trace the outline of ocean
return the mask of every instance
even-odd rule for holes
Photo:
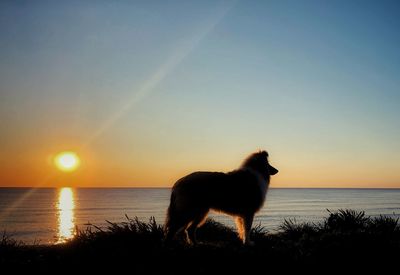
[[[25,188],[0,188],[0,230],[7,235],[29,244],[34,243],[38,244],[59,243],[72,238],[76,229],[85,229],[90,223],[103,228],[108,225],[106,221],[115,222],[126,222],[126,215],[131,218],[136,217],[147,222],[153,215],[157,222],[163,224],[169,201],[170,189],[136,188],[67,188],[51,189],[39,188],[35,189]],[[276,231],[285,219],[290,219],[299,222],[319,222],[330,213],[326,210],[350,209],[364,211],[369,216],[389,215],[396,218],[400,217],[400,189],[270,189],[264,206],[256,215],[254,224],[259,224],[272,232]],[[235,225],[229,216],[213,213],[209,216],[229,226]]]

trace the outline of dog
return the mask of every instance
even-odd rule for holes
[[[243,163],[240,168],[227,173],[219,172],[194,172],[178,180],[174,185],[172,189],[165,225],[165,240],[168,242],[172,240],[178,231],[184,229],[187,243],[196,244],[196,230],[204,223],[209,211],[212,210],[228,214],[234,216],[240,240],[241,239],[244,244],[249,245],[253,244],[250,238],[250,233],[255,213],[263,206],[266,196],[270,181],[270,176],[278,173],[278,170],[269,164],[268,159],[269,154],[265,151],[260,151],[250,155]]]

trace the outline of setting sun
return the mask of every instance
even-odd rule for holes
[[[80,161],[79,157],[78,156],[75,152],[70,152],[64,151],[66,152],[61,152],[54,158],[54,162],[57,168],[63,171],[67,172],[71,172],[75,170],[79,167]]]

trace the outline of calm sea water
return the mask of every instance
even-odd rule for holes
[[[27,242],[51,243],[62,242],[72,237],[76,227],[83,229],[90,223],[101,227],[106,225],[106,220],[113,222],[119,222],[126,221],[125,214],[132,218],[136,216],[145,222],[153,215],[158,223],[164,223],[166,210],[169,202],[170,189],[74,189],[70,188],[52,189],[6,188],[0,188],[0,230],[5,231],[17,239]],[[270,189],[265,205],[260,212],[256,215],[255,224],[259,223],[271,231],[276,230],[285,219],[295,219],[300,222],[306,221],[315,222],[322,220],[328,213],[326,209],[332,210],[345,209],[363,210],[370,216],[388,215],[400,218],[400,189]],[[211,214],[213,218],[232,227],[234,222],[227,216],[220,214]]]

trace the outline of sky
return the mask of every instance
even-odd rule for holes
[[[193,171],[230,171],[238,168],[245,157],[258,150],[268,150],[271,162],[280,172],[272,178],[271,187],[293,187],[400,188],[400,3],[396,1],[0,1],[0,186],[17,187],[25,186],[44,187],[74,186],[79,187],[170,187],[179,178]],[[57,170],[52,160],[57,153],[64,150],[74,151],[80,157],[81,165],[76,171],[69,173]]]

